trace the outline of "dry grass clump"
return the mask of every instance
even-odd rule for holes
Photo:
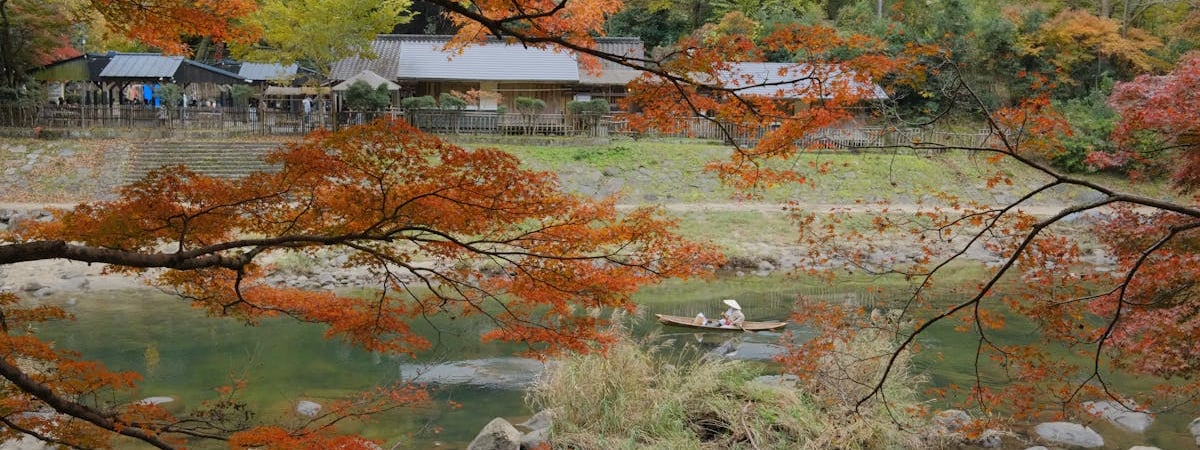
[[[761,365],[740,361],[672,355],[625,338],[605,354],[575,355],[563,359],[531,389],[528,400],[536,409],[556,409],[550,441],[554,448],[587,449],[884,449],[930,448],[931,443],[908,431],[900,428],[918,422],[915,387],[898,385],[916,380],[904,378],[888,385],[889,408],[872,406],[858,411],[835,406],[840,402],[818,398],[800,389],[756,381]]]

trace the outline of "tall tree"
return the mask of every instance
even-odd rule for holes
[[[1040,27],[1031,46],[1026,49],[1029,54],[1046,58],[1060,73],[1057,81],[1069,85],[1082,84],[1086,86],[1096,84],[1109,70],[1125,77],[1150,71],[1163,64],[1151,52],[1158,49],[1163,45],[1160,40],[1138,29],[1123,29],[1115,20],[1099,17],[1081,10],[1065,10]]]
[[[71,21],[66,4],[53,2],[22,0],[0,0],[0,81],[0,87],[15,88],[27,80],[29,70],[39,65],[48,63],[47,59],[52,56],[57,49],[71,48],[70,36],[62,34],[62,30],[70,28]]]
[[[1091,161],[1099,166],[1125,165],[1131,162],[1145,162],[1171,168],[1173,181],[1178,189],[1190,193],[1200,186],[1200,98],[1195,93],[1200,86],[1200,52],[1193,52],[1185,56],[1170,73],[1164,76],[1142,75],[1129,82],[1116,84],[1109,102],[1122,117],[1113,135],[1122,148],[1117,152],[1093,155]],[[1143,133],[1149,133],[1164,145],[1153,147],[1159,151],[1148,155],[1139,151],[1137,138]]]
[[[391,31],[395,26],[412,20],[408,10],[411,0],[309,0],[297,1],[267,0],[246,20],[251,26],[261,31],[261,41],[250,44],[234,43],[234,54],[248,60],[290,64],[298,61],[327,77],[334,62],[348,57],[373,55],[370,45],[377,34]]]

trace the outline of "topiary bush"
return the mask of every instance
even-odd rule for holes
[[[516,97],[514,100],[515,106],[518,111],[523,114],[529,114],[534,115],[539,114],[545,110],[546,104],[544,100],[530,97]]]
[[[603,99],[595,99],[582,101],[577,100],[568,102],[566,106],[567,111],[570,116],[572,126],[577,129],[592,129],[598,126],[602,116],[609,113],[609,103]]]
[[[578,114],[582,115],[587,114],[602,115],[610,113],[610,105],[605,99],[593,99],[592,100],[574,101],[569,101],[566,106],[567,110],[570,114]]]
[[[463,110],[467,105],[467,101],[459,97],[449,93],[441,93],[438,99],[441,109]]]
[[[401,105],[405,110],[420,109],[428,109],[437,107],[437,102],[432,96],[428,96],[410,97],[406,98],[401,101]]]
[[[373,89],[366,81],[359,80],[350,85],[345,94],[346,108],[352,111],[377,111],[387,108],[391,103],[391,97],[386,85],[382,84]]]

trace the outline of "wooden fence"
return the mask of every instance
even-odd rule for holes
[[[836,148],[861,148],[921,145],[953,147],[982,147],[994,143],[995,135],[986,129],[969,132],[953,132],[929,128],[906,128],[857,126],[851,127],[822,129],[808,135],[797,141],[797,145]],[[661,132],[651,133],[660,136],[714,140],[747,146],[751,146],[776,127],[757,127],[751,128],[722,123],[701,117],[683,119],[679,130],[665,133]]]
[[[314,113],[306,115],[294,108],[196,107],[165,109],[142,105],[58,105],[22,106],[0,103],[0,126],[29,129],[40,128],[47,131],[98,128],[176,130],[218,130],[228,135],[301,135],[315,128],[334,128],[366,122],[384,116],[402,118],[424,131],[441,134],[580,136],[598,138],[635,134],[619,116],[595,115],[498,113],[493,111],[417,110],[401,111]],[[929,128],[848,127],[819,130],[797,141],[798,145],[834,148],[864,148],[902,146],[980,147],[993,143],[994,135],[986,129],[971,133],[950,132]],[[774,129],[770,127],[743,127],[696,117],[681,120],[677,129],[667,132],[651,130],[638,135],[706,139],[749,146]]]

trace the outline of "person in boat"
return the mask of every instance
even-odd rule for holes
[[[729,307],[722,315],[720,319],[711,321],[707,319],[703,313],[698,314],[693,321],[693,325],[703,326],[739,328],[744,325],[745,317],[741,310],[740,304],[734,299],[726,299],[722,302]]]
[[[722,302],[729,307],[722,315],[721,319],[716,322],[716,326],[725,327],[742,327],[745,321],[745,317],[742,311],[740,304],[734,299],[726,299]]]

